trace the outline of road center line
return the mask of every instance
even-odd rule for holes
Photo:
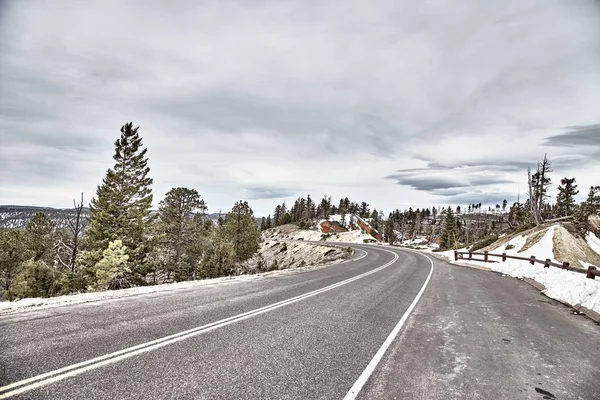
[[[164,337],[78,363],[16,382],[0,387],[0,399],[5,399],[39,387],[71,377],[99,367],[127,359],[136,355],[158,349],[165,346],[244,320],[317,295],[355,281],[382,270],[394,264],[399,258],[398,254],[385,250],[395,256],[391,261],[379,267],[359,275],[325,287],[285,300],[208,324]]]
[[[380,348],[344,398],[344,400],[354,400],[358,395],[372,374],[387,350],[398,334],[415,307],[422,296],[430,280],[433,273],[434,265],[430,257],[422,254],[431,262],[431,268],[427,279],[409,307],[398,322]]]

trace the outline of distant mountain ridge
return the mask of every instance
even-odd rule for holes
[[[57,208],[37,206],[9,205],[0,205],[0,229],[19,229],[24,228],[32,217],[38,212],[45,213],[57,226],[62,228],[67,226],[67,216],[75,216],[75,212],[73,208]],[[212,213],[207,216],[216,224],[218,220],[219,216],[225,217],[226,213]],[[89,208],[84,206],[82,215],[85,219],[89,217]],[[260,226],[261,218],[256,218],[256,223]],[[152,213],[157,212],[153,209]]]
[[[58,209],[49,207],[13,205],[0,205],[0,228],[9,229],[17,229],[24,228],[32,217],[39,212],[46,214],[58,227],[63,227],[67,226],[67,216],[75,216],[75,210],[71,208]],[[89,208],[84,207],[82,211],[82,215],[87,218],[89,214]]]

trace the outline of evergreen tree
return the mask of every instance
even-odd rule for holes
[[[63,279],[64,273],[50,266],[42,260],[35,261],[34,259],[29,259],[23,263],[18,274],[15,279],[9,293],[9,298],[14,299],[37,297],[43,297],[45,298],[54,296],[60,293]]]
[[[272,227],[271,215],[268,215],[265,226],[266,229],[271,229]]]
[[[138,132],[138,127],[134,128],[132,123],[127,123],[121,129],[121,136],[115,141],[114,168],[108,169],[102,184],[97,188],[96,197],[91,200],[90,209],[90,220],[86,235],[87,249],[90,253],[85,258],[92,268],[103,257],[102,252],[109,247],[109,243],[121,240],[123,245],[127,252],[127,270],[133,279],[142,282],[147,269],[147,261],[146,256],[148,252],[146,233],[149,223],[150,209],[152,202],[152,193],[150,187],[153,181],[149,176],[149,168],[147,164],[146,149],[142,147],[142,139]]]
[[[600,211],[600,186],[595,186],[590,188],[587,199],[579,206],[575,215],[575,222],[578,229],[580,233],[584,236],[588,234],[590,230],[590,226],[589,217],[593,215],[597,215]]]
[[[503,200],[502,207],[502,211],[505,212],[508,204],[507,200],[505,200],[507,199]]]
[[[28,259],[33,257],[34,253],[27,248],[24,230],[10,229],[0,229],[0,281],[2,292],[0,298],[6,297],[16,276],[20,272],[23,262]]]
[[[388,219],[385,224],[385,231],[384,233],[387,243],[391,244],[395,243],[398,239],[395,231],[394,230],[394,222],[390,219]]]
[[[235,274],[236,254],[233,242],[229,240],[223,226],[213,230],[210,241],[210,245],[208,249],[205,257],[202,263],[202,276],[206,278],[211,278],[231,275]]]
[[[263,216],[261,219],[260,230],[263,231],[267,229],[266,226],[266,218]]]
[[[274,216],[273,223],[275,227],[280,225],[282,220],[282,213],[281,206],[279,205],[277,205],[274,211]]]
[[[368,218],[369,214],[369,206],[366,202],[362,202],[360,206],[359,216],[362,218]]]
[[[51,262],[53,261],[55,253],[54,252],[57,242],[57,237],[54,223],[45,213],[37,212],[30,220],[25,228],[25,237],[28,249],[33,252],[34,261],[39,261],[41,260]]]
[[[160,236],[162,252],[166,255],[164,259],[164,268],[166,279],[170,280],[171,272],[175,273],[179,279],[189,279],[188,272],[192,269],[188,262],[187,253],[190,248],[195,245],[194,240],[196,239],[194,234],[198,227],[198,223],[202,226],[202,220],[195,220],[195,214],[204,215],[207,209],[205,202],[201,199],[198,190],[179,187],[169,191],[159,205],[157,224],[157,230]]]
[[[190,240],[187,245],[183,260],[187,270],[180,270],[176,279],[197,279],[198,269],[210,246],[210,235],[213,229],[213,222],[203,213],[196,213],[193,219],[190,231]]]
[[[251,208],[246,201],[239,200],[234,206],[231,212],[227,214],[222,228],[222,233],[225,238],[233,243],[236,262],[245,261],[258,251],[259,246],[261,239],[260,231],[257,225]]]
[[[523,225],[527,223],[528,217],[527,208],[523,205],[519,203],[514,203],[509,212],[508,218],[508,222],[511,227],[515,228]]]
[[[452,211],[452,207],[448,207],[446,214],[444,218],[444,226],[441,238],[440,249],[449,249],[453,248],[456,244],[456,238],[457,234],[456,227],[456,220]]]
[[[126,247],[121,240],[110,241],[107,247],[103,252],[103,257],[97,264],[95,269],[96,277],[96,288],[101,290],[110,289],[118,289],[130,287],[130,283],[128,277],[131,272],[128,266],[129,255]]]
[[[556,205],[557,211],[560,216],[567,216],[572,214],[575,208],[575,197],[579,192],[575,183],[575,178],[568,178],[564,177],[566,178],[561,179],[561,185],[558,186],[558,192],[557,196]]]

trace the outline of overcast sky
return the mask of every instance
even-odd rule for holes
[[[212,212],[229,209],[237,199],[247,199],[258,216],[271,213],[276,204],[309,194],[318,199],[328,193],[336,202],[342,195],[383,210],[421,206],[513,202],[526,191],[526,170],[547,152],[554,166],[554,188],[563,176],[576,177],[583,197],[591,185],[600,185],[600,2],[591,0],[403,1],[227,1],[1,1],[0,9],[0,203],[68,207],[82,190],[88,202],[113,162],[114,143],[123,124],[131,120],[144,138],[154,183],[155,207],[171,187],[197,188]]]

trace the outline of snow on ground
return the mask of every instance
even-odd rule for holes
[[[496,249],[498,250],[502,250],[502,252],[507,254],[508,255],[516,256],[526,243],[526,237],[522,236],[519,236],[512,239],[505,245],[498,248]],[[512,245],[513,247],[509,249],[505,248],[510,246],[508,245]]]
[[[431,252],[439,248],[439,244],[429,242],[429,240],[425,237],[418,237],[413,239],[406,239],[402,241],[398,241],[393,245],[400,247],[408,247],[419,250],[427,252]],[[401,237],[403,235],[401,233],[397,232],[398,237]]]
[[[592,250],[597,253],[600,254],[600,239],[597,237],[592,233],[588,233],[587,237],[586,238],[587,243]]]
[[[473,265],[481,267],[486,267],[494,271],[499,272],[518,279],[530,278],[546,287],[542,292],[549,297],[572,306],[580,305],[600,313],[600,280],[587,279],[585,274],[560,269],[555,267],[545,268],[540,264],[531,265],[528,261],[507,259],[506,263],[498,259],[499,262],[492,263],[464,260],[454,261],[454,250],[440,253],[449,258],[452,263]],[[539,259],[549,258],[556,262],[553,252],[553,246],[554,226],[546,231],[544,235],[539,241],[526,251],[527,255],[522,256],[534,255]],[[510,255],[516,252],[518,245],[526,238],[519,237],[514,239],[515,249],[504,251]]]
[[[342,216],[339,214],[334,214],[329,216],[329,221],[333,221],[337,222],[346,226],[350,226],[353,219],[355,224],[356,223],[356,219],[355,217],[354,219],[352,214],[346,214],[345,213],[344,218],[342,223]]]

